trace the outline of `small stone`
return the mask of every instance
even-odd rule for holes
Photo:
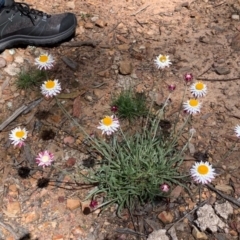
[[[38,220],[40,216],[37,212],[33,211],[34,212],[27,213],[23,216],[25,216],[25,223],[31,223]]]
[[[82,228],[79,226],[75,227],[71,230],[71,232],[74,236],[76,238],[85,237],[86,235],[83,229],[84,228]]]
[[[14,184],[12,185],[10,185],[9,188],[9,194],[8,192],[9,196],[15,197],[15,199],[18,195],[18,189],[16,185]],[[9,105],[8,108],[10,109],[12,108],[9,108]],[[9,101],[7,104],[8,105]]]
[[[66,5],[68,9],[75,9],[75,2],[73,1],[69,1],[65,3],[67,4]]]
[[[204,232],[200,232],[194,225],[193,228],[192,235],[193,235],[195,239],[203,240],[207,240],[208,238],[208,237]]]
[[[8,50],[9,54],[14,55],[16,53],[15,49],[10,49]]]
[[[164,229],[159,229],[161,230],[156,230],[151,233],[148,237],[147,240],[169,240],[169,238],[166,234],[166,230]]]
[[[94,24],[90,22],[88,22],[83,26],[87,29],[93,29],[94,28]]]
[[[106,70],[104,70],[97,73],[98,75],[102,77],[109,78],[110,77],[110,73],[108,69]]]
[[[10,185],[9,186],[9,191],[16,192],[18,191],[18,187],[14,184]]]
[[[127,60],[123,60],[125,61],[121,61],[119,67],[119,72],[123,75],[127,75],[131,74],[133,68],[132,65],[131,61]]]
[[[189,2],[185,2],[181,4],[181,6],[186,8],[189,9],[190,5],[189,6]]]
[[[5,72],[11,76],[13,76],[18,75],[21,71],[20,67],[18,67],[16,63],[10,63],[12,64],[8,64],[4,69]]]
[[[91,16],[91,21],[94,22],[95,22],[100,18],[97,16],[93,16],[92,18]]]
[[[7,51],[4,51],[2,55],[2,56],[6,61],[8,64],[11,63],[13,63],[14,59],[13,55],[9,53],[11,52]]]
[[[240,16],[236,14],[234,14],[230,17],[234,20],[239,20],[240,18]]]
[[[90,95],[85,95],[85,100],[90,101],[88,102],[92,102],[93,101],[93,97]]]
[[[240,49],[240,33],[238,34],[237,35],[233,37],[231,44],[231,47],[234,49],[232,50],[239,51]]]
[[[81,203],[79,199],[75,199],[71,198],[73,199],[67,199],[67,206],[66,204],[67,209],[73,210],[80,207],[81,205]]]
[[[66,162],[66,166],[69,167],[70,167],[74,166],[76,162],[76,158],[70,157]]]
[[[118,45],[118,49],[121,51],[125,51],[129,50],[130,46],[127,44],[121,44],[123,45]]]
[[[64,236],[62,235],[54,235],[52,238],[52,240],[64,240]]]
[[[105,27],[107,24],[107,23],[100,19],[98,19],[95,23],[95,25],[101,28]]]
[[[230,73],[230,69],[226,67],[222,67],[218,66],[219,67],[215,67],[215,72],[220,75],[226,75]]]
[[[129,43],[129,40],[122,36],[122,35],[118,35],[116,36],[118,40],[127,44]]]
[[[20,203],[18,202],[10,202],[9,204],[8,202],[7,208],[7,212],[11,214],[15,215],[21,212],[21,210]]]
[[[6,60],[2,57],[0,57],[0,68],[4,68],[7,64]]]
[[[229,234],[232,236],[238,236],[238,232],[232,229],[229,231]]]
[[[72,137],[72,136],[69,136],[65,137],[63,141],[64,141],[65,144],[73,144],[75,142],[75,138]]]
[[[173,213],[165,211],[162,212],[158,214],[158,219],[160,220],[165,224],[172,223],[174,218],[174,217]]]

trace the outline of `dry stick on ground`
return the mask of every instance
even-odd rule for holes
[[[197,80],[212,81],[226,81],[239,80],[240,78],[240,77],[233,78],[223,79],[213,79],[203,78],[197,77]]]
[[[225,194],[218,190],[213,186],[210,184],[206,184],[207,187],[212,191],[213,191],[219,195],[223,198],[234,204],[239,207],[240,207],[240,202],[234,198]]]
[[[39,104],[42,100],[42,98],[35,100],[30,103],[27,105],[23,105],[19,108],[6,120],[0,125],[0,131],[1,131],[7,126],[21,114],[25,114],[27,113]]]
[[[240,77],[233,78],[221,79],[210,79],[202,77],[201,76],[205,74],[207,72],[213,67],[211,65],[209,68],[202,73],[196,78],[197,80],[212,81],[226,81],[239,80],[240,78]]]
[[[194,208],[189,212],[187,213],[181,218],[172,224],[167,230],[168,231],[175,225],[181,221],[185,218],[190,214],[196,210],[204,205],[207,201],[207,200],[204,201],[199,204],[199,205]]]
[[[13,231],[12,227],[0,221],[0,226],[2,226],[4,228],[13,235],[16,240],[18,239],[18,237],[14,230]]]
[[[148,5],[139,10],[135,13],[130,15],[131,16],[135,16],[142,11],[149,7],[151,4]]]

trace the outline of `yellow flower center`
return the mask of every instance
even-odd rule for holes
[[[25,132],[23,131],[20,131],[16,132],[16,137],[19,138],[23,138],[25,134]]]
[[[51,80],[47,81],[45,85],[47,89],[51,89],[55,87],[55,82]]]
[[[198,106],[199,103],[197,99],[190,99],[189,101],[189,105],[192,107],[194,107]]]
[[[203,90],[204,86],[205,85],[201,82],[198,82],[195,86],[197,90]]]
[[[48,62],[49,58],[47,55],[42,55],[39,57],[39,61],[43,63]]]
[[[199,174],[206,175],[209,171],[209,167],[205,165],[202,165],[198,166],[197,170]]]
[[[49,157],[47,156],[43,156],[41,159],[42,162],[48,162],[49,161]]]
[[[165,55],[161,55],[163,56],[159,57],[160,62],[162,62],[162,63],[166,62],[167,58]]]
[[[113,119],[111,117],[107,116],[102,120],[102,122],[103,124],[107,126],[108,126],[112,125],[113,121]]]

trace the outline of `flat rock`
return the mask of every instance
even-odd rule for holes
[[[107,23],[100,19],[98,19],[97,21],[96,19],[95,25],[101,28],[105,27],[107,24]]]
[[[0,68],[4,68],[7,64],[6,60],[2,57],[0,57]]]
[[[201,230],[202,231],[204,231],[208,229],[212,231],[213,232],[217,232],[218,228],[218,227],[222,229],[226,227],[226,224],[215,214],[214,210],[211,205],[206,204],[198,209],[197,214],[198,217],[196,221],[195,221],[197,225]]]
[[[154,231],[148,236],[147,240],[169,240],[169,238],[166,234],[166,230],[164,229],[159,229],[161,230]]]
[[[25,223],[31,223],[38,220],[40,216],[39,213],[38,213],[35,211],[27,213],[23,216],[25,216]]]
[[[222,67],[218,66],[219,67],[215,67],[215,72],[219,75],[226,75],[230,73],[230,69],[226,67]]]
[[[17,202],[9,202],[7,206],[7,212],[11,214],[15,215],[21,212],[21,210],[20,203],[16,201]]]
[[[233,214],[233,208],[231,204],[227,201],[224,203],[220,204],[216,203],[214,207],[215,210],[218,215],[227,220],[229,215],[232,214]]]
[[[234,37],[233,38],[231,44],[232,49],[236,51],[239,51],[240,49],[240,34],[238,34]]]
[[[158,214],[158,219],[160,220],[165,224],[172,223],[174,218],[174,214],[172,212],[164,211]]]
[[[67,199],[67,209],[73,210],[80,207],[81,205],[81,203],[79,199],[73,198],[69,198],[71,199]]]
[[[119,72],[123,75],[130,75],[132,73],[132,69],[133,69],[131,61],[127,60],[123,60],[125,61],[121,61],[119,67]]]
[[[94,28],[94,24],[90,22],[88,22],[83,26],[87,29],[93,29]]]
[[[196,227],[193,227],[193,229],[192,233],[195,239],[203,240],[207,240],[208,238],[208,237],[204,232],[200,232]]]

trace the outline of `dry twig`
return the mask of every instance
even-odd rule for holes
[[[0,225],[13,235],[15,239],[16,240],[18,239],[18,237],[14,230],[13,231],[12,227],[6,224],[1,221],[0,220]]]
[[[139,10],[135,13],[130,15],[131,16],[135,16],[142,11],[146,9],[150,6],[150,4],[146,6]]]
[[[212,191],[213,191],[219,195],[223,198],[239,207],[240,207],[240,202],[234,198],[230,196],[225,194],[218,190],[212,185],[210,184],[206,184],[207,187]]]
[[[61,45],[61,46],[68,47],[77,47],[86,46],[90,46],[94,48],[96,47],[98,43],[95,41],[73,41],[71,42],[66,42],[62,44]]]

